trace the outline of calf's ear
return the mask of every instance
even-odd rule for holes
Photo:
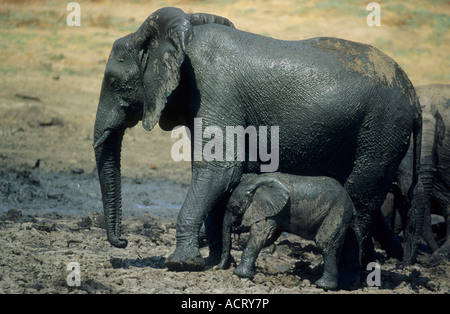
[[[289,199],[290,193],[289,189],[282,183],[278,180],[273,178],[265,178],[259,181],[253,194],[249,206],[244,215],[243,221],[247,221],[251,224],[275,216],[283,210],[287,204]]]

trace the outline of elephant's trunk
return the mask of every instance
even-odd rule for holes
[[[232,217],[232,211],[228,208],[225,213],[223,222],[222,245],[222,252],[220,264],[219,263],[218,268],[225,269],[229,268],[232,261],[231,252],[231,247],[232,243],[231,236],[233,224]]]
[[[121,193],[121,172],[120,168],[121,150],[123,135],[123,131],[110,131],[112,130],[103,131],[98,126],[99,124],[97,116],[94,135],[95,145],[95,152],[96,162],[101,189],[107,234],[107,238],[112,245],[119,248],[126,248],[128,241],[121,237],[121,214],[122,210]]]
[[[416,185],[413,199],[409,210],[407,214],[407,224],[405,232],[405,252],[403,261],[404,265],[410,265],[414,263],[416,258],[417,252],[418,247],[421,239],[424,221],[424,209],[426,205],[425,193],[426,185],[424,184],[422,174],[421,177]]]

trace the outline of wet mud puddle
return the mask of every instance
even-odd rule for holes
[[[62,173],[48,173],[35,169],[20,171],[0,171],[0,212],[4,213],[12,209],[19,210],[25,215],[42,216],[54,214],[72,217],[85,217],[103,211],[101,194],[97,173],[84,174]],[[143,214],[148,214],[170,220],[175,220],[187,193],[188,186],[163,178],[140,179],[122,178],[122,199],[123,217],[137,217]]]

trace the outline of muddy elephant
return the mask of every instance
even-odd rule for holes
[[[338,263],[340,253],[349,227],[356,238],[360,238],[358,229],[351,227],[355,211],[351,198],[340,183],[329,177],[312,177],[300,176],[278,173],[270,173],[244,177],[233,191],[228,203],[224,218],[223,229],[223,246],[222,257],[218,268],[227,268],[231,263],[231,235],[233,227],[241,225],[251,228],[248,241],[242,255],[240,264],[235,268],[234,273],[240,277],[252,277],[256,274],[255,267],[256,260],[262,248],[275,242],[282,232],[292,233],[308,240],[313,240],[322,252],[324,264],[324,270],[321,278],[316,281],[316,285],[325,289],[338,289],[339,277]]]
[[[443,257],[450,258],[450,85],[439,84],[420,86],[416,88],[423,110],[423,126],[421,156],[421,166],[419,182],[422,186],[415,197],[421,198],[425,208],[423,224],[423,237],[433,252],[433,259],[437,261]],[[412,172],[413,152],[410,148],[399,166],[392,191],[393,200],[387,200],[383,206],[385,214],[389,213],[392,220],[396,217],[401,217],[397,232],[403,230],[407,231],[410,218],[407,203],[407,190],[412,180]],[[431,228],[431,213],[443,215],[446,223],[446,241],[439,247],[436,241]],[[399,215],[392,214],[394,208]],[[395,226],[395,220],[390,223]]]
[[[374,212],[379,210],[413,134],[415,152],[420,152],[420,136],[421,116],[419,103],[412,85],[405,73],[392,59],[371,46],[335,38],[315,38],[302,41],[282,41],[238,30],[227,19],[206,14],[186,14],[178,8],[163,8],[151,14],[137,31],[115,41],[105,69],[94,129],[94,147],[109,241],[116,247],[126,247],[127,241],[121,235],[121,195],[120,172],[121,143],[126,129],[134,126],[141,120],[144,128],[149,131],[158,123],[163,130],[171,130],[180,124],[189,128],[192,140],[192,180],[186,198],[179,213],[176,226],[176,249],[165,261],[169,270],[183,271],[204,269],[205,262],[199,250],[199,229],[207,217],[211,260],[218,263],[222,249],[221,238],[224,201],[244,173],[257,173],[269,170],[300,175],[319,175],[333,177],[346,188],[354,203],[361,232],[367,235],[371,228]]]

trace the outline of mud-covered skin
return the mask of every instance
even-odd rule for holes
[[[441,258],[450,258],[450,85],[439,84],[420,86],[416,88],[423,110],[423,125],[421,159],[421,171],[419,180],[423,187],[416,196],[423,199],[425,210],[423,225],[423,237],[433,251],[433,257],[437,263]],[[395,180],[396,184],[393,191],[395,208],[401,215],[403,219],[403,228],[409,228],[412,222],[407,219],[413,215],[404,210],[408,187],[412,179],[412,151],[410,148],[400,165]],[[438,245],[431,229],[431,213],[443,215],[446,222],[447,236],[443,244]],[[393,209],[386,203],[386,213]],[[416,207],[411,209],[415,211]]]
[[[240,277],[252,277],[256,274],[255,269],[255,262],[262,248],[276,241],[281,232],[287,232],[295,234],[309,240],[314,240],[322,251],[324,263],[324,271],[322,276],[315,284],[325,289],[336,289],[338,285],[338,265],[339,255],[348,229],[351,225],[355,210],[350,197],[344,187],[335,180],[328,177],[307,177],[276,173],[245,177],[231,195],[225,215],[223,233],[223,250],[220,268],[225,268],[229,265],[231,246],[231,233],[233,225],[233,217],[244,225],[250,227],[250,233],[248,242],[242,254],[241,262],[233,272]],[[351,229],[359,238],[358,229]]]
[[[173,8],[164,8],[152,14],[136,32],[116,40],[111,51],[105,71],[94,128],[94,147],[99,178],[102,194],[108,240],[113,245],[120,248],[127,247],[127,240],[121,237],[121,215],[122,207],[121,200],[120,163],[122,138],[126,128],[134,127],[141,119],[145,129],[150,130],[160,119],[160,124],[163,129],[167,129],[173,126],[185,123],[184,116],[185,112],[172,113],[169,104],[163,112],[167,98],[177,86],[180,79],[181,64],[184,59],[184,48],[192,36],[193,25],[200,25],[210,23],[221,23],[233,28],[233,23],[224,18],[208,14],[200,14],[186,15],[180,10]],[[172,99],[174,103],[180,104],[180,99],[186,96],[186,92],[183,88],[179,88]],[[189,86],[189,81],[181,85]],[[188,107],[184,99],[182,104]]]
[[[158,122],[163,129],[168,130],[180,123],[190,127],[192,138],[202,136],[194,133],[193,124],[194,118],[202,118],[203,128],[213,125],[225,131],[227,126],[279,126],[279,171],[292,174],[331,176],[344,185],[354,202],[360,230],[365,236],[369,234],[374,216],[379,210],[397,168],[407,149],[411,134],[420,135],[421,118],[419,105],[412,85],[402,70],[392,59],[370,46],[333,38],[319,38],[302,41],[283,41],[243,32],[232,27],[232,23],[224,18],[208,15],[204,18],[194,17],[174,8],[164,8],[153,13],[136,32],[117,40],[112,50],[105,72],[96,120],[94,136],[97,165],[102,190],[109,241],[115,246],[124,247],[127,243],[120,235],[120,146],[124,130],[135,125],[140,119],[148,131]],[[204,261],[198,249],[198,236],[201,225],[208,215],[215,224],[208,226],[213,257],[221,253],[221,216],[223,212],[223,199],[239,182],[242,173],[259,173],[261,162],[217,161],[207,162],[203,160],[192,162],[192,182],[177,220],[177,243],[175,251],[165,262],[170,270],[204,269]],[[267,146],[272,148],[269,135]],[[414,145],[417,153],[421,146]],[[208,141],[203,137],[203,145]]]
[[[305,175],[328,175],[334,177],[347,187],[356,201],[361,229],[368,233],[375,210],[373,205],[380,202],[395,168],[405,151],[409,136],[401,130],[413,130],[414,121],[420,121],[418,105],[413,89],[406,76],[394,61],[372,47],[332,38],[313,39],[302,42],[285,42],[214,25],[196,28],[196,36],[188,46],[186,51],[195,74],[197,89],[202,96],[197,115],[210,125],[216,125],[223,129],[228,125],[280,125],[280,164],[279,171]],[[215,171],[224,166],[214,162],[206,164],[193,162],[193,181],[196,185],[197,199],[188,198],[180,213],[177,229],[179,242],[189,245],[185,240],[186,234],[196,234],[197,224],[211,208],[204,200],[213,199],[237,183],[233,178],[217,181]],[[345,62],[346,58],[353,62],[353,55],[335,48],[340,41],[358,51],[358,57],[367,68],[367,74],[352,70]],[[177,268],[186,252],[187,245],[177,245],[176,251],[168,260],[168,268]],[[260,164],[249,161],[247,165],[229,163],[224,167],[233,167],[237,173],[258,172]],[[323,45],[333,46],[326,51],[318,50]],[[388,69],[387,73],[378,73],[378,69]],[[374,66],[373,55],[380,64]],[[398,116],[404,110],[406,115]]]

